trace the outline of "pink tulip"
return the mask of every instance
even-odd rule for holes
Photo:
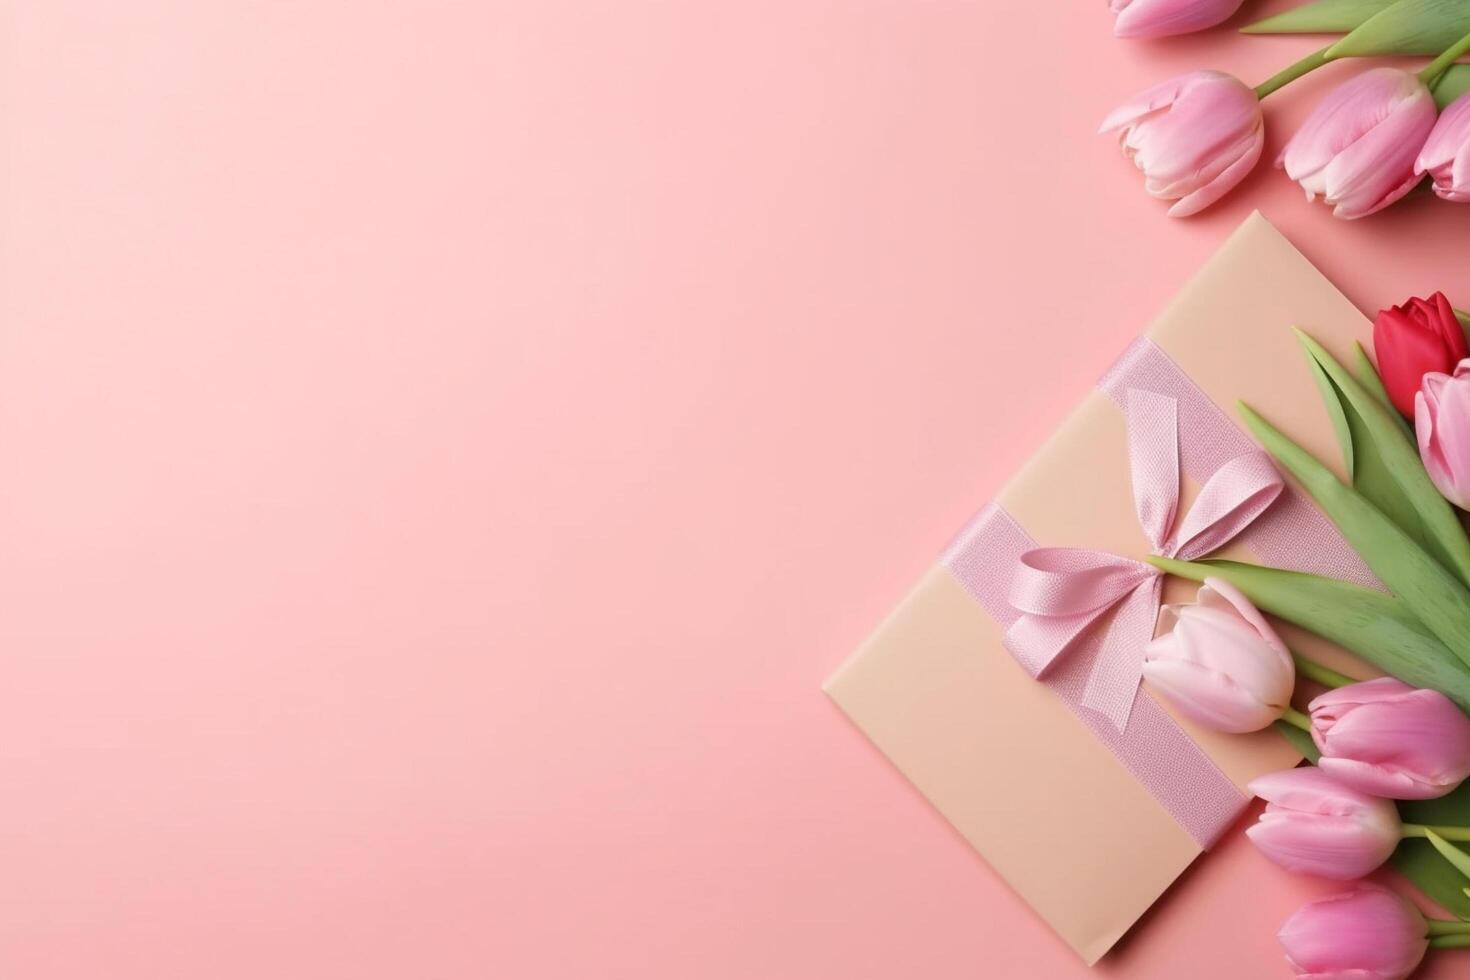
[[[1453,375],[1436,372],[1426,374],[1415,400],[1415,426],[1421,459],[1432,481],[1446,499],[1462,509],[1470,509],[1470,358],[1456,365]]]
[[[1421,179],[1414,172],[1415,161],[1437,119],[1433,97],[1418,76],[1395,68],[1381,67],[1362,72],[1329,93],[1287,143],[1276,164],[1305,189],[1309,201],[1321,195],[1338,218],[1358,219],[1384,208],[1406,194]]]
[[[1116,16],[1113,33],[1120,38],[1152,38],[1189,33],[1217,25],[1232,16],[1241,4],[1242,0],[1110,0],[1110,9]]]
[[[1284,924],[1277,935],[1298,978],[1316,980],[1403,980],[1415,970],[1428,948],[1426,920],[1414,906],[1395,893],[1375,884],[1362,883],[1351,891],[1309,903],[1298,910]]]
[[[1172,620],[1173,629],[1154,640],[1146,650],[1143,671],[1150,684],[1185,715],[1210,729],[1237,734],[1262,729],[1281,717],[1293,692],[1295,670],[1289,651],[1269,623],[1235,587],[1221,580],[1207,577],[1194,605],[1166,606],[1160,621],[1166,628]]]
[[[1381,865],[1391,855],[1402,836],[1402,825],[1392,802],[1346,787],[1318,767],[1305,767],[1268,774],[1250,783],[1249,789],[1269,803],[1257,822],[1246,833],[1267,857],[1288,870],[1348,881],[1363,876]]]
[[[1445,200],[1464,203],[1470,200],[1470,93],[1459,97],[1442,112],[1419,155],[1415,164],[1415,174],[1431,173],[1434,193]]]
[[[1099,132],[1119,131],[1123,152],[1144,174],[1146,192],[1159,199],[1175,201],[1168,214],[1176,217],[1194,214],[1213,203],[1242,180],[1258,162],[1264,142],[1264,124],[1260,105],[1254,91],[1232,76],[1216,71],[1194,71],[1154,86],[1113,111],[1103,122]]]
[[[1470,773],[1470,720],[1448,697],[1432,689],[1416,689],[1391,677],[1346,686],[1323,694],[1311,702],[1312,736],[1321,753],[1320,768],[1344,785],[1375,796],[1406,800],[1438,798],[1454,790]]]

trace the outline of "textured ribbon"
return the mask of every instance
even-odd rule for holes
[[[1107,717],[1084,705],[1084,696],[1097,662],[1114,657],[1114,637],[1083,629],[1048,669],[1044,685],[1202,848],[1209,848],[1235,821],[1250,799],[1147,692],[1136,688],[1126,730],[1119,730]],[[1148,338],[1138,338],[1099,380],[1098,389],[1125,412],[1133,388],[1173,398],[1180,440],[1174,445],[1180,471],[1202,486],[1229,462],[1258,448],[1166,352]],[[1274,503],[1236,538],[1262,564],[1350,581],[1374,589],[1383,588],[1323,513],[1305,496],[1287,486]],[[945,550],[941,562],[1004,632],[1023,615],[1008,601],[1023,555],[1041,546],[1001,505],[993,503],[982,509]],[[1145,608],[1152,624],[1154,598],[1151,590]]]
[[[1006,632],[1003,642],[1032,677],[1044,678],[1056,662],[1075,646],[1077,640],[1113,611],[1099,654],[1092,662],[1081,704],[1104,715],[1120,733],[1127,727],[1141,676],[1145,648],[1153,636],[1162,586],[1162,573],[1147,563],[1101,551],[1064,547],[1044,547],[1028,550],[1018,559],[1010,585],[1009,602],[1019,615]],[[1195,561],[1225,545],[1264,512],[1284,490],[1283,481],[1266,453],[1253,449],[1226,461],[1210,476],[1193,506],[1176,526],[1181,480],[1178,408],[1173,396],[1130,387],[1124,400],[1135,511],[1155,554]]]

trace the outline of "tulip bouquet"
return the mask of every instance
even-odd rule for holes
[[[1247,835],[1266,856],[1288,870],[1341,880],[1359,879],[1389,861],[1459,920],[1428,920],[1404,899],[1375,885],[1358,884],[1353,891],[1304,907],[1283,926],[1279,937],[1300,976],[1406,977],[1431,947],[1470,947],[1470,854],[1459,845],[1470,842],[1470,542],[1459,509],[1470,505],[1470,316],[1458,314],[1441,293],[1379,312],[1373,333],[1377,365],[1360,345],[1351,371],[1303,332],[1299,338],[1337,435],[1347,482],[1248,406],[1238,406],[1247,426],[1277,461],[1319,505],[1389,592],[1304,573],[1223,560],[1150,559],[1159,569],[1204,582],[1195,604],[1167,609],[1160,636],[1148,647],[1143,673],[1152,687],[1194,721],[1223,732],[1253,732],[1275,723],[1315,765],[1264,776],[1250,786],[1268,805]],[[1294,655],[1259,610],[1264,610],[1339,643],[1389,675],[1362,681]],[[1325,689],[1298,710],[1290,702],[1309,685]]]
[[[1417,54],[1437,56],[1417,74],[1388,66],[1366,69],[1329,93],[1288,141],[1275,163],[1314,200],[1320,197],[1338,218],[1355,219],[1377,212],[1405,196],[1428,175],[1435,194],[1450,202],[1470,202],[1470,65],[1454,66],[1470,47],[1470,0],[1318,0],[1245,28],[1247,33],[1345,33],[1344,37],[1252,87],[1224,72],[1203,70],[1176,77],[1144,91],[1107,116],[1100,132],[1118,132],[1123,152],[1143,173],[1148,194],[1172,202],[1170,216],[1192,215],[1220,199],[1254,169],[1263,151],[1265,131],[1261,100],[1317,68],[1341,58]],[[1178,34],[1215,26],[1234,14],[1242,0],[1110,0],[1117,37],[1147,38]]]

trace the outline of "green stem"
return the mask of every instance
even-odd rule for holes
[[[1457,935],[1465,935],[1470,936],[1470,922],[1429,919],[1426,922],[1428,935],[1433,937]]]
[[[1433,937],[1428,944],[1435,949],[1459,949],[1470,948],[1470,935],[1459,934]]]
[[[1287,707],[1282,716],[1281,720],[1295,727],[1307,732],[1311,732],[1311,721],[1305,714],[1290,707]]]
[[[1401,832],[1403,838],[1426,838],[1426,830],[1431,830],[1446,840],[1466,842],[1470,840],[1470,827],[1455,827],[1432,825],[1428,826],[1410,823],[1403,823]]]
[[[1326,64],[1331,60],[1326,54],[1333,45],[1328,45],[1275,74],[1254,88],[1258,99],[1262,99],[1295,80]]]
[[[1428,86],[1432,88],[1436,85],[1439,79],[1458,58],[1470,50],[1470,35],[1466,35],[1442,53],[1423,70],[1419,74],[1420,79]]]
[[[1358,683],[1359,680],[1331,669],[1293,652],[1292,657],[1298,674],[1302,676],[1331,688],[1338,688]]]

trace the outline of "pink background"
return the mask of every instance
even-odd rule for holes
[[[4,5],[0,383],[0,972],[24,980],[336,978],[945,978],[1089,975],[823,697],[818,686],[1138,329],[1253,206],[1260,207],[1367,310],[1437,287],[1470,305],[1464,260],[1469,212],[1422,196],[1361,224],[1336,223],[1267,166],[1202,219],[1171,222],[1095,125],[1114,102],[1177,70],[1209,64],[1257,81],[1318,42],[1212,34],[1162,45],[1112,41],[1104,4],[853,0],[458,2],[451,0],[19,0]],[[1236,836],[1194,870],[1097,974],[1133,978],[1286,976],[1271,934],[1292,907],[1323,887],[1278,874]],[[1268,157],[1341,66],[1270,99]],[[1227,948],[1251,966],[1211,967],[1210,952]],[[1463,952],[1426,975],[1470,969]]]

